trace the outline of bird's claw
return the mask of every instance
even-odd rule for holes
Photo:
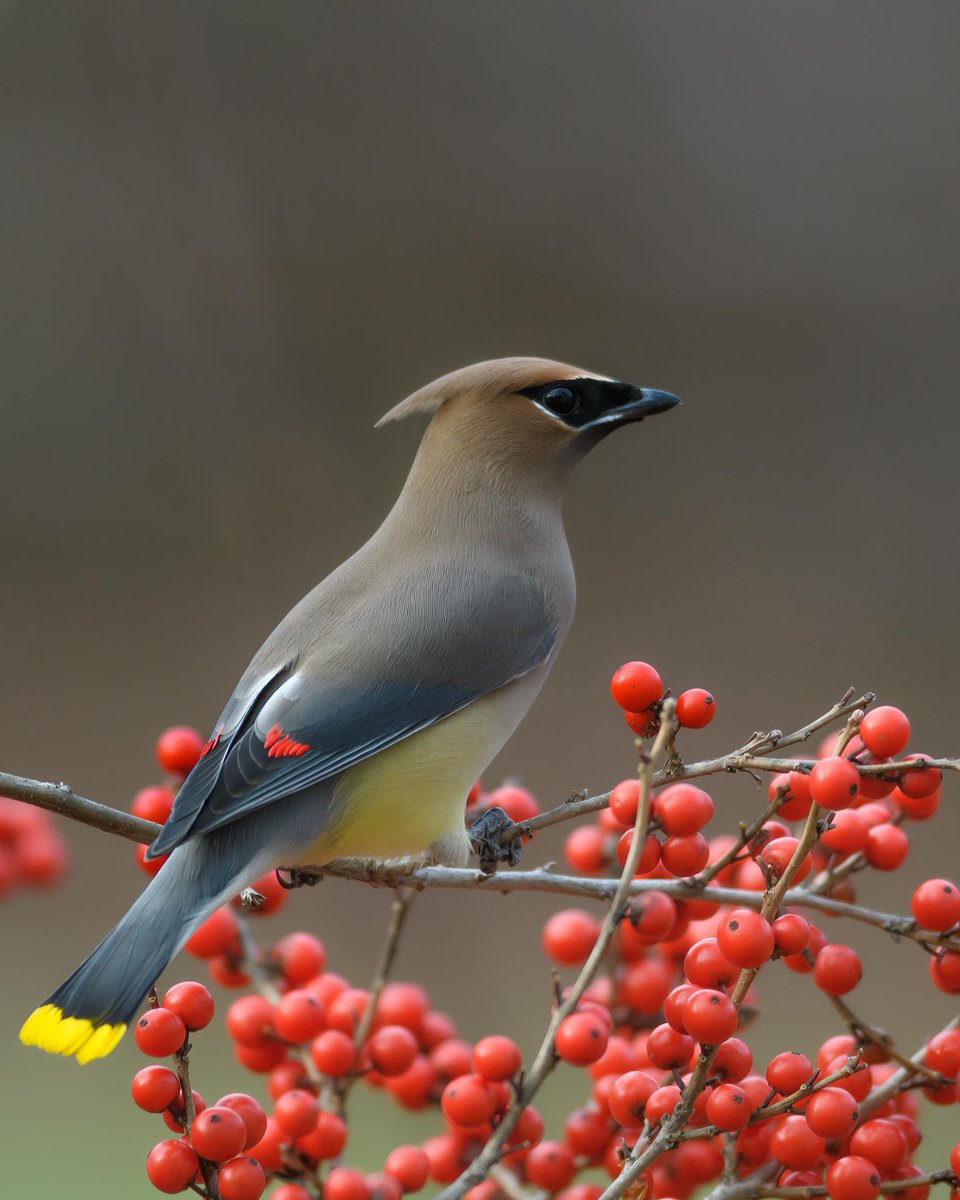
[[[515,824],[502,808],[495,807],[487,810],[469,827],[468,834],[472,849],[478,856],[481,870],[488,874],[493,873],[501,862],[514,867],[519,863],[522,846],[522,838],[519,832],[508,841],[501,841],[500,834]]]
[[[276,868],[275,875],[280,886],[286,890],[293,890],[305,886],[313,886],[319,881],[320,877],[317,873],[303,870],[299,868]]]

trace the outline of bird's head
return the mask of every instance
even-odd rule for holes
[[[671,393],[637,386],[558,362],[534,357],[513,357],[482,362],[450,373],[418,390],[382,417],[378,425],[416,413],[432,414],[431,432],[446,443],[502,462],[505,456],[528,464],[533,460],[575,462],[604,436],[621,426],[666,411],[681,402]]]

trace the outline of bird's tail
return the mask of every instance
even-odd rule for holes
[[[235,857],[218,858],[202,838],[176,849],[128,912],[95,949],[62,985],[27,1018],[20,1031],[21,1042],[50,1052],[76,1056],[80,1064],[107,1054],[115,1047],[153,983],[197,926],[218,906],[258,872],[249,859],[238,869]]]

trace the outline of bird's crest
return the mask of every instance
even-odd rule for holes
[[[469,393],[481,401],[560,379],[577,377],[592,374],[567,364],[537,357],[510,357],[480,362],[447,374],[416,391],[380,418],[375,427],[418,413],[432,414],[447,401]]]

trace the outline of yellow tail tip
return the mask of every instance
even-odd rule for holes
[[[96,1024],[85,1018],[65,1016],[60,1008],[52,1004],[45,1004],[34,1011],[23,1024],[19,1034],[22,1044],[36,1046],[48,1052],[66,1055],[75,1055],[79,1063],[85,1063],[95,1058],[108,1055],[121,1039],[126,1029],[126,1024]]]

